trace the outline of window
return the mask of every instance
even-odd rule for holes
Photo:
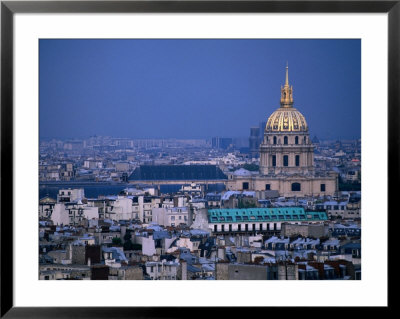
[[[296,136],[295,139],[295,144],[297,145],[299,141],[298,136]]]
[[[277,145],[275,144],[277,144],[277,139],[275,135],[273,138],[273,144]]]
[[[292,191],[301,191],[301,184],[299,183],[292,183],[291,188]]]
[[[307,142],[306,137],[306,136],[304,136],[304,144],[306,144],[306,140]]]
[[[268,190],[272,189],[270,188],[270,184],[266,184],[266,185],[265,189]]]
[[[263,224],[259,224],[259,227],[260,231],[263,230]]]
[[[284,155],[283,158],[283,166],[288,166],[288,155]]]
[[[288,143],[288,137],[286,136],[284,136],[284,144],[287,145]]]
[[[244,190],[247,189],[245,190],[249,189],[249,183],[247,182],[243,182],[243,187],[242,187]]]
[[[252,224],[252,230],[255,231],[256,229],[256,225],[254,224]]]
[[[276,155],[272,155],[272,166],[275,167],[276,167]]]
[[[325,184],[321,184],[320,186],[320,190],[321,192],[325,192]]]
[[[248,224],[245,224],[245,231],[248,231]]]
[[[239,224],[238,227],[238,231],[241,231],[241,224]]]
[[[232,231],[232,226],[233,225],[229,224],[229,231]]]
[[[214,232],[217,232],[217,225],[214,225]]]
[[[223,233],[225,231],[224,226],[225,225],[221,225],[221,229]]]
[[[300,158],[299,154],[298,156],[297,154],[295,157],[295,165],[298,166],[299,166]]]

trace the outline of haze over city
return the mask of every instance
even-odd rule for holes
[[[361,225],[360,40],[42,40],[40,44],[40,128],[39,159],[39,280],[361,280]]]
[[[250,127],[256,126],[279,107],[280,89],[285,80],[285,67],[288,62],[290,83],[293,87],[294,106],[306,117],[311,136],[315,135],[322,139],[359,139],[361,134],[361,40],[126,40],[65,40],[41,39],[40,44],[40,138],[83,138],[94,135],[136,138],[209,138],[214,136],[229,137],[248,137]]]

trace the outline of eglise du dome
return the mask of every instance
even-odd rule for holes
[[[227,190],[254,190],[258,191],[269,190],[277,190],[280,196],[291,197],[334,195],[338,188],[338,174],[332,171],[316,171],[314,167],[314,147],[310,139],[308,127],[305,117],[294,107],[293,88],[289,83],[288,65],[286,68],[286,76],[285,83],[281,90],[280,107],[270,115],[265,126],[263,139],[259,149],[260,155],[259,174],[230,174],[227,184]]]

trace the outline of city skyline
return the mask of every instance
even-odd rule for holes
[[[240,138],[249,136],[250,127],[256,126],[279,106],[280,87],[284,84],[285,68],[288,61],[290,82],[293,87],[294,105],[307,119],[311,135],[323,139],[359,139],[361,135],[361,49],[359,40],[40,40],[40,138],[78,139],[95,135],[137,139],[177,138],[182,139],[208,139],[215,136]]]

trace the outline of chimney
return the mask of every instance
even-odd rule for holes
[[[191,226],[193,222],[193,218],[194,210],[193,206],[190,202],[188,212],[188,220],[187,225],[190,227]]]

